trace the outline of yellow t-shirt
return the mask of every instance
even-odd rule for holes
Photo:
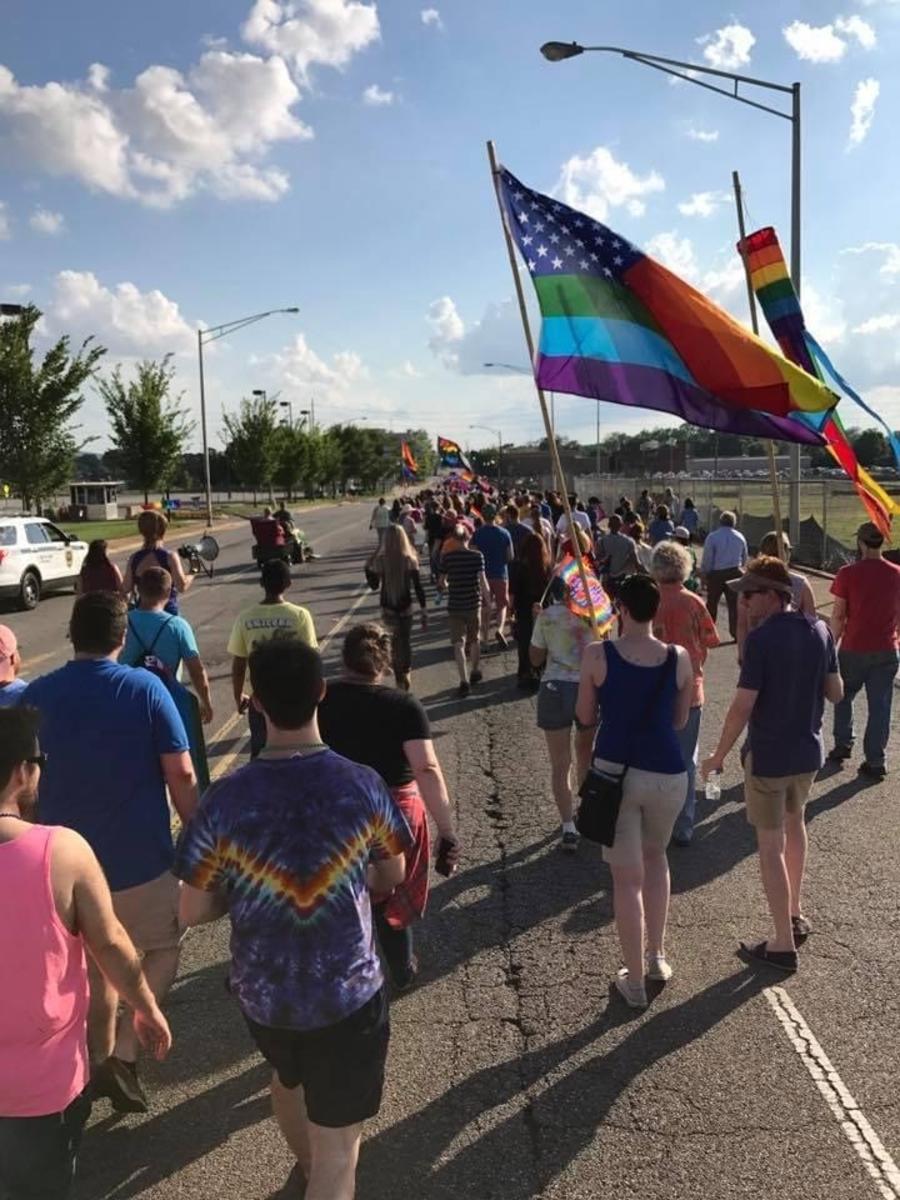
[[[313,648],[318,646],[314,625],[311,615],[306,608],[286,602],[275,604],[265,604],[260,602],[242,611],[234,622],[227,648],[229,654],[246,659],[256,644],[274,636],[295,636]]]

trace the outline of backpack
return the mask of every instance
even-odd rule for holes
[[[152,652],[160,636],[173,619],[170,614],[158,629],[149,647],[145,645],[129,618],[128,625],[130,631],[137,641],[141,649],[141,653],[128,665],[135,668],[145,669],[155,676],[170,690],[175,680],[175,675],[171,668]]]

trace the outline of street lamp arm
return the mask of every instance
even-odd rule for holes
[[[741,82],[792,95],[792,86],[735,73],[693,62],[689,62],[615,46],[578,46],[576,53],[589,52],[603,52],[619,54],[625,57],[650,64],[659,64],[684,70]],[[694,76],[687,76],[693,82]]]
[[[680,70],[675,70],[649,57],[625,51],[623,56],[674,77],[712,91],[739,102],[790,121],[793,119],[791,114],[753,100],[739,93],[738,89],[741,82],[758,84],[762,86],[776,86],[781,90],[791,92],[789,88],[782,89],[779,85],[761,84],[757,81],[729,75],[723,72],[709,72],[733,79],[735,85],[731,90],[708,83]],[[689,65],[688,70],[693,71],[701,69]]]
[[[271,315],[282,313],[298,313],[299,309],[295,307],[270,310],[203,329],[198,332],[204,342],[212,341],[237,330],[262,320]]]

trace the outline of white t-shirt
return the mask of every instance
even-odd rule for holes
[[[376,505],[371,518],[370,527],[377,529],[385,529],[390,525],[391,521],[390,511],[386,505]]]
[[[589,536],[591,533],[591,526],[588,514],[577,510],[572,510],[572,517],[576,524],[580,525]],[[558,520],[556,526],[556,531],[558,535],[565,535],[568,531],[567,515],[563,513]]]
[[[563,603],[554,603],[542,611],[535,622],[530,644],[547,652],[543,680],[574,682],[579,681],[581,659],[584,649],[595,640],[589,622],[575,615]]]

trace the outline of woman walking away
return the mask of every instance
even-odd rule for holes
[[[543,537],[529,530],[520,543],[518,556],[510,565],[510,580],[514,617],[514,631],[518,652],[517,683],[521,689],[532,689],[537,683],[535,671],[529,653],[534,625],[533,607],[541,605],[550,577],[551,571],[549,550]]]
[[[537,704],[537,725],[544,732],[550,758],[553,795],[562,821],[560,848],[567,852],[576,852],[579,841],[573,818],[574,810],[572,779],[572,730],[574,725],[575,770],[576,782],[579,787],[589,767],[596,715],[588,724],[580,723],[575,712],[582,657],[585,649],[594,641],[589,620],[576,615],[567,608],[568,587],[556,576],[550,586],[551,605],[537,617],[532,636],[530,654],[532,666],[544,668]]]
[[[684,800],[687,779],[677,733],[687,722],[693,691],[693,673],[687,652],[681,647],[667,646],[652,635],[652,624],[660,603],[660,590],[651,578],[635,575],[622,582],[617,601],[623,625],[620,640],[593,643],[583,654],[576,716],[584,727],[597,719],[598,703],[602,716],[593,749],[593,768],[613,776],[624,774],[622,799],[612,846],[602,850],[613,876],[613,901],[617,930],[625,964],[614,978],[615,986],[629,1007],[644,1008],[647,1004],[644,976],[663,982],[673,974],[665,954],[665,936],[670,887],[666,849]]]
[[[424,914],[428,895],[429,837],[426,809],[437,826],[450,870],[458,862],[458,841],[444,777],[433,746],[427,717],[418,699],[381,684],[391,661],[390,635],[381,627],[372,623],[356,626],[346,635],[343,646],[344,671],[339,681],[330,684],[318,711],[322,739],[335,751],[378,772],[390,789],[413,834],[413,844],[406,854],[405,880],[388,896],[372,896],[374,920],[383,953],[396,988],[403,991],[413,983],[417,971],[411,924]]]
[[[108,543],[102,539],[91,540],[80,571],[77,588],[78,594],[100,591],[120,592],[123,581],[121,571],[108,555]]]
[[[418,558],[402,525],[396,524],[385,529],[381,545],[366,565],[366,576],[372,591],[380,586],[380,601],[383,621],[391,635],[393,673],[397,688],[408,691],[411,685],[411,666],[412,594],[413,590],[420,606],[422,630],[427,627],[426,600],[419,573]]]
[[[138,517],[137,526],[144,539],[144,546],[132,554],[127,565],[122,591],[128,600],[136,602],[136,578],[146,567],[158,566],[169,572],[172,578],[172,589],[164,610],[173,615],[178,615],[178,593],[184,593],[193,582],[194,576],[186,576],[179,555],[168,550],[162,544],[168,525],[167,519],[162,513],[152,510],[144,510]]]
[[[675,823],[672,840],[676,846],[686,847],[692,842],[696,805],[695,783],[698,742],[704,698],[703,685],[703,669],[709,649],[719,645],[718,631],[701,598],[689,590],[687,584],[693,565],[693,558],[688,548],[671,541],[663,541],[654,549],[652,572],[660,590],[661,600],[653,625],[653,635],[664,642],[684,647],[688,652],[694,673],[693,690],[687,724],[677,733],[687,774],[686,792],[683,807]]]

